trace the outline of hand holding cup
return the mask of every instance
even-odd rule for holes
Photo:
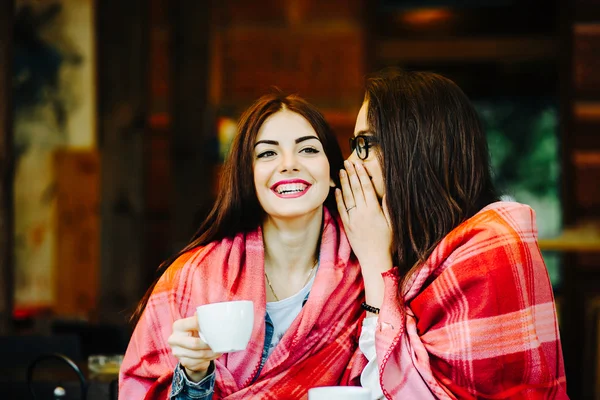
[[[189,379],[195,382],[198,382],[205,377],[211,362],[221,356],[221,354],[213,352],[207,343],[199,337],[199,328],[197,318],[195,314],[194,316],[177,320],[173,324],[173,332],[168,339],[168,343],[171,347],[173,354],[184,368]]]

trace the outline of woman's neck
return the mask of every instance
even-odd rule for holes
[[[290,272],[300,272],[309,270],[314,266],[318,252],[317,248],[321,234],[323,215],[323,207],[314,212],[300,218],[288,219],[281,219],[268,217],[263,224],[263,237],[265,248],[265,266],[280,273],[282,269]]]

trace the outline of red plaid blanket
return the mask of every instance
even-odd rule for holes
[[[551,284],[538,246],[534,212],[529,207],[516,203],[497,202],[487,207],[451,232],[437,247],[421,270],[409,281],[405,292],[406,316],[404,321],[396,299],[398,278],[391,273],[385,273],[386,297],[376,332],[376,347],[380,370],[380,379],[385,396],[389,399],[455,398],[518,399],[535,399],[566,398],[566,384],[558,326]]]
[[[121,368],[119,394],[122,399],[166,399],[170,390],[172,374],[177,362],[167,343],[174,320],[193,315],[197,306],[208,303],[231,300],[254,300],[255,324],[250,344],[245,351],[226,354],[216,361],[216,374],[215,399],[295,399],[306,398],[308,388],[319,386],[343,384],[358,376],[361,370],[350,371],[348,366],[357,346],[358,323],[362,313],[359,307],[364,295],[359,265],[351,255],[350,247],[339,223],[326,211],[320,251],[319,268],[308,300],[301,312],[267,360],[257,380],[252,382],[259,368],[264,343],[266,306],[264,272],[264,246],[260,230],[220,241],[189,252],[178,259],[161,278],[133,334]]]

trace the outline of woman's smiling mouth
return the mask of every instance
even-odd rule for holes
[[[278,197],[285,198],[294,198],[299,197],[305,194],[311,186],[308,182],[301,179],[293,179],[289,180],[283,180],[276,183],[270,188]]]

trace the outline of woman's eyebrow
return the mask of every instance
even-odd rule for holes
[[[275,146],[279,145],[279,142],[274,140],[260,140],[256,142],[254,146],[255,147],[260,144],[262,144],[277,145]]]
[[[296,139],[295,142],[297,144],[304,141],[312,139],[320,140],[317,136],[311,135],[307,136],[304,136]]]
[[[354,135],[355,137],[361,135],[365,135],[363,136],[370,135],[374,135],[374,132],[370,130],[361,130]]]
[[[295,143],[297,144],[307,140],[314,139],[321,141],[320,140],[317,136],[311,135],[307,135],[309,136],[303,136],[296,139],[295,138]],[[264,139],[266,140],[260,140],[255,143],[254,147],[255,147],[260,144],[262,144],[275,145],[275,146],[279,145],[279,142],[274,140],[268,140]]]

